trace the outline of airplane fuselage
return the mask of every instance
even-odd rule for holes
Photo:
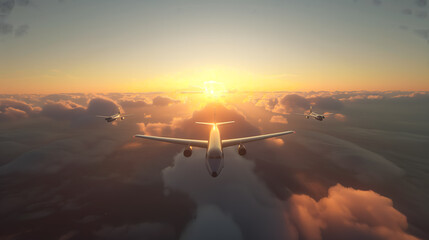
[[[218,127],[215,125],[211,128],[206,155],[206,165],[207,169],[212,177],[217,177],[220,173],[224,166],[224,155],[222,149],[222,144],[220,134]]]
[[[118,119],[122,119],[123,121],[124,117],[120,117],[122,116],[120,114],[116,114],[111,116],[107,118],[104,119],[108,122],[112,122],[117,120]]]
[[[323,121],[324,118],[326,118],[322,115],[314,112],[311,112],[308,116],[313,118],[319,121]]]

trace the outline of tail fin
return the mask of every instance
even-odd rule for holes
[[[314,112],[312,110],[312,105],[310,105],[310,113]]]
[[[229,121],[227,122],[212,123],[204,122],[195,122],[196,124],[209,125],[213,126],[217,125],[216,126],[228,124],[236,122],[234,121]]]

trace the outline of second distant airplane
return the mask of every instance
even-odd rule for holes
[[[123,115],[119,112],[110,116],[106,116],[98,115],[95,117],[103,118],[108,122],[112,122],[118,120],[118,119],[122,120],[126,119],[124,118],[132,115],[131,114],[125,115]]]
[[[307,113],[303,114],[296,113],[299,115],[302,115],[306,117],[308,120],[310,117],[315,119],[319,121],[323,121],[328,114],[321,114],[317,113],[312,110],[312,106],[310,106],[310,110],[308,114]]]

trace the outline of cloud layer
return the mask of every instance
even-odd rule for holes
[[[1,223],[0,236],[15,239],[43,238],[48,239],[70,238],[131,239],[139,238],[172,239],[230,238],[235,239],[351,239],[356,238],[379,239],[427,239],[426,203],[429,199],[426,157],[429,131],[426,127],[428,94],[423,92],[294,92],[290,93],[274,93],[232,94],[232,100],[223,103],[193,104],[197,95],[129,94],[0,95],[0,173],[2,198],[0,206]],[[212,122],[214,118],[218,121],[234,120],[235,124],[220,126],[222,138],[232,138],[295,129],[296,134],[246,145],[248,152],[244,157],[238,155],[236,147],[225,148],[225,168],[217,179],[212,178],[204,168],[205,150],[195,148],[190,159],[183,156],[183,146],[174,145],[131,138],[137,133],[199,139],[207,139],[209,131],[208,126],[196,125],[196,121]],[[321,123],[292,113],[305,111],[312,104],[315,111],[334,113]],[[113,125],[94,116],[111,114],[121,111],[134,115]],[[52,224],[61,224],[53,230]]]

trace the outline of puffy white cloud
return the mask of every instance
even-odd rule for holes
[[[191,222],[183,234],[180,239],[183,240],[198,240],[203,239],[210,240],[225,239],[238,240],[243,239],[243,237],[240,229],[230,215],[223,213],[221,209],[220,209],[214,205],[206,205],[198,207],[196,219]]]
[[[174,103],[178,103],[180,102],[179,100],[175,100],[171,98],[168,97],[158,96],[152,99],[152,104],[156,106],[167,106]]]
[[[0,120],[13,120],[25,118],[29,117],[30,115],[37,114],[40,110],[40,108],[36,107],[34,107],[31,105],[25,102],[10,98],[5,98],[7,99],[0,99]]]
[[[370,190],[366,191],[343,187],[342,185],[338,184],[329,189],[328,196],[317,201],[306,195],[293,195],[288,201],[287,215],[298,230],[301,239],[308,240],[335,239],[370,239],[403,240],[417,240],[417,238],[405,232],[408,226],[406,217],[393,207],[392,200],[382,196]]]
[[[280,115],[275,115],[271,117],[270,122],[273,123],[287,124],[288,122],[286,118]]]

